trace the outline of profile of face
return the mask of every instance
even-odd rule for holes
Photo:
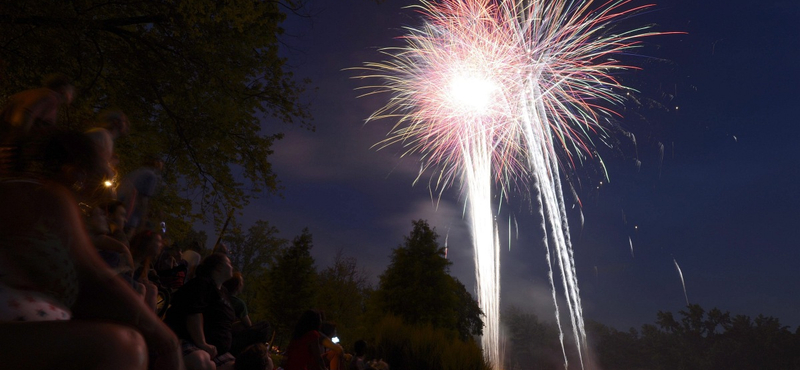
[[[61,88],[59,92],[60,92],[63,98],[63,100],[64,104],[69,105],[74,101],[75,91],[75,87],[71,85],[68,85],[62,88]]]
[[[107,234],[109,231],[108,224],[105,211],[99,207],[94,207],[91,211],[89,218],[87,222],[89,229],[93,232],[97,234]]]
[[[229,258],[225,256],[222,263],[220,264],[214,272],[215,276],[215,280],[220,281],[225,281],[229,279],[233,276],[233,269],[232,264]]]
[[[127,211],[123,206],[118,206],[115,210],[110,216],[110,224],[114,225],[115,229],[123,229],[127,221]]]
[[[130,127],[130,123],[126,115],[122,114],[111,126],[111,127],[117,131],[117,136],[125,136],[129,133]]]
[[[162,242],[162,238],[160,234],[156,234],[149,242],[146,248],[147,254],[152,257],[155,257],[159,255],[161,251],[163,243]]]

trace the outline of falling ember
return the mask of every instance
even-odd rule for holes
[[[583,317],[560,173],[588,160],[598,161],[592,140],[607,135],[602,124],[617,114],[607,106],[621,103],[631,89],[621,85],[611,73],[634,68],[621,63],[614,55],[625,53],[638,46],[639,38],[658,34],[642,28],[627,31],[614,29],[614,22],[651,6],[628,7],[629,0],[611,1],[595,7],[593,1],[541,0],[421,0],[421,5],[411,6],[422,14],[425,23],[419,28],[406,27],[405,46],[382,49],[386,61],[365,63],[358,78],[379,78],[383,84],[363,87],[370,94],[389,92],[391,96],[386,105],[372,114],[368,120],[391,119],[397,122],[388,137],[376,145],[381,148],[396,144],[405,147],[405,155],[421,155],[421,172],[431,169],[434,186],[440,191],[457,182],[461,187],[474,248],[478,301],[486,316],[482,344],[485,355],[495,369],[501,368],[499,325],[500,274],[498,228],[494,215],[499,204],[493,204],[492,191],[499,191],[506,202],[513,193],[521,193],[539,204],[549,276],[559,329],[561,325],[555,276],[559,271],[561,292],[566,298],[573,337],[582,368],[586,345]],[[560,336],[565,363],[568,367],[563,330]]]
[[[677,259],[673,259],[674,264],[679,275],[681,281],[684,294],[687,306],[689,305],[689,302],[685,283],[684,276],[680,267],[676,260]]]
[[[633,243],[632,244],[632,239],[633,238],[629,237],[629,241],[631,256],[634,257],[635,257]]]

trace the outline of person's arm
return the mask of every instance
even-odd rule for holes
[[[144,297],[144,301],[147,306],[152,309],[153,312],[157,312],[158,287],[154,284],[148,279],[144,279],[144,281],[139,282],[144,285],[145,290]]]
[[[109,251],[119,253],[126,266],[132,269],[134,265],[133,259],[129,249],[122,243],[115,239],[109,236],[105,235],[97,235],[92,238],[93,244],[96,249]]]
[[[187,330],[192,341],[197,347],[209,353],[211,358],[215,358],[217,355],[217,351],[215,346],[206,343],[203,326],[203,313],[195,313],[197,314],[192,314],[187,317]]]
[[[245,327],[249,328],[252,327],[252,323],[250,317],[249,319],[249,315],[245,314],[241,319],[242,324],[246,326]]]
[[[337,352],[340,355],[344,353],[344,352],[343,348],[339,345],[335,343],[334,343],[326,336],[322,336],[321,340],[321,344],[326,348],[329,350]]]
[[[322,339],[320,335],[316,340],[308,341],[308,348],[311,355],[314,360],[310,363],[311,367],[309,370],[327,370],[323,358],[323,354],[320,345]]]
[[[183,369],[183,362],[179,341],[173,332],[146,306],[141,298],[120,279],[115,276],[112,270],[104,267],[104,263],[94,249],[85,231],[75,199],[69,191],[60,186],[50,186],[43,188],[39,198],[40,206],[47,206],[51,229],[59,235],[64,245],[68,247],[74,264],[80,286],[79,294],[72,308],[75,319],[101,319],[131,325],[139,330],[151,350],[158,354],[157,366],[161,369]]]

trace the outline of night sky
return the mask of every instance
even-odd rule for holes
[[[568,210],[585,317],[623,330],[655,322],[656,311],[679,311],[687,305],[675,261],[682,269],[689,301],[708,309],[715,307],[736,314],[775,316],[792,329],[800,325],[800,217],[800,168],[796,163],[800,134],[797,118],[800,46],[800,1],[672,0],[658,2],[654,10],[630,19],[632,25],[654,24],[657,31],[682,31],[688,34],[652,37],[631,61],[644,70],[619,76],[625,84],[639,89],[638,101],[621,106],[621,127],[635,135],[636,145],[620,134],[620,146],[600,150],[611,178],[601,186],[597,167],[579,170],[572,183],[583,204],[584,225],[581,229],[579,208]],[[420,166],[416,158],[400,158],[402,148],[370,149],[391,129],[392,121],[363,122],[388,96],[358,98],[356,72],[342,70],[383,59],[376,49],[401,44],[402,27],[422,24],[414,11],[402,8],[413,1],[322,0],[309,2],[308,17],[289,16],[284,52],[296,77],[312,79],[305,99],[312,105],[315,133],[265,119],[266,132],[285,132],[285,139],[275,145],[274,168],[284,187],[283,198],[265,196],[251,203],[239,219],[247,227],[259,218],[271,222],[289,240],[307,226],[314,237],[313,253],[319,269],[329,265],[336,250],[355,257],[374,283],[390,261],[391,249],[399,246],[412,227],[411,220],[426,219],[448,243],[451,272],[469,287],[474,285],[472,248],[457,187],[446,190],[437,208],[425,181],[412,185]],[[515,215],[521,231],[501,253],[503,306],[513,304],[536,313],[543,320],[554,319],[539,223],[522,199],[514,199],[504,208]]]

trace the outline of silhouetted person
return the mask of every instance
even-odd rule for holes
[[[17,177],[0,180],[0,302],[0,358],[4,369],[43,369],[62,368],[143,370],[147,368],[147,350],[158,353],[157,368],[175,370],[183,368],[178,339],[122,280],[117,278],[98,256],[85,230],[78,199],[89,200],[101,184],[101,164],[93,144],[82,133],[57,131],[42,138],[37,161]]]
[[[69,105],[74,98],[75,89],[68,77],[60,74],[54,74],[46,77],[43,81],[43,87],[23,91],[11,96],[0,114],[0,144],[5,145],[9,144],[18,138],[33,134],[40,133],[56,125],[59,107],[63,104]]]
[[[114,144],[117,139],[124,136],[128,133],[130,125],[127,117],[122,111],[116,110],[106,110],[98,115],[97,122],[99,126],[89,129],[86,133],[97,146],[100,155],[108,165],[107,178],[113,178],[115,174],[115,169],[118,164],[118,159],[115,154],[114,149]]]
[[[146,160],[141,167],[129,173],[123,177],[117,190],[118,198],[125,205],[129,212],[126,227],[129,235],[141,229],[147,228],[149,201],[156,193],[161,181],[160,173],[163,168],[163,161],[155,156]]]
[[[232,324],[235,319],[235,315],[222,284],[233,276],[233,268],[228,257],[221,254],[211,254],[200,263],[196,270],[196,277],[177,290],[172,299],[171,305],[167,312],[164,320],[181,340],[184,357],[188,370],[233,369],[235,358],[229,352],[232,342]]]
[[[240,354],[236,357],[235,370],[273,370],[273,363],[268,351],[268,346],[262,343],[258,343],[248,347]]]
[[[327,370],[323,360],[322,335],[319,331],[322,323],[322,319],[319,312],[314,310],[308,310],[303,313],[297,323],[292,334],[291,341],[286,351],[285,370]]]

